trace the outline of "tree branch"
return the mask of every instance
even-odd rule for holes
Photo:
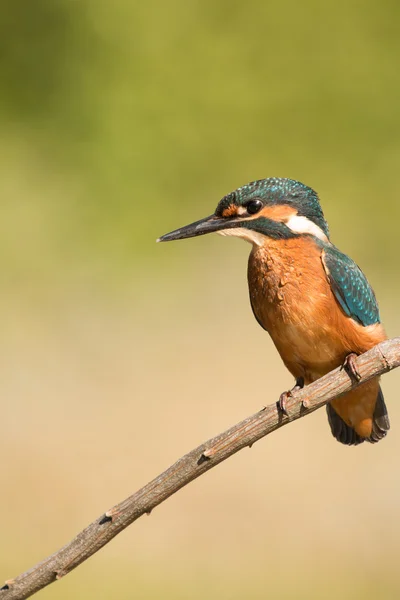
[[[315,382],[295,393],[287,401],[288,417],[278,413],[276,402],[268,406],[193,450],[181,458],[164,472],[127,499],[116,505],[88,526],[66,545],[28,571],[7,582],[0,590],[0,600],[21,600],[29,597],[41,589],[64,576],[95,553],[129,525],[145,513],[149,514],[155,507],[196,478],[245,447],[251,447],[255,442],[279,428],[314,411],[353,388],[373,378],[400,366],[400,338],[394,338],[378,345],[356,359],[356,367],[362,378],[359,382],[352,381],[347,373],[342,368],[338,368]]]

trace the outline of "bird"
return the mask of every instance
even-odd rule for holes
[[[223,197],[212,215],[163,235],[157,241],[163,242],[195,237],[214,232],[243,239],[251,244],[247,273],[250,302],[256,320],[269,334],[283,362],[296,381],[294,388],[281,394],[278,405],[283,414],[287,414],[286,401],[293,391],[313,382],[339,366],[345,367],[350,376],[360,380],[354,359],[388,337],[381,323],[376,296],[366,277],[356,263],[331,242],[329,229],[317,193],[306,185],[294,179],[272,177],[254,181],[240,187]],[[364,442],[375,443],[385,437],[390,427],[387,410],[378,377],[359,385],[326,405],[329,425],[334,438],[345,445],[358,445]]]

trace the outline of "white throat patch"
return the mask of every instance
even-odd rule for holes
[[[223,236],[231,236],[241,238],[257,246],[263,246],[267,238],[263,234],[246,228],[238,228],[233,228],[221,230],[217,231],[217,233]]]

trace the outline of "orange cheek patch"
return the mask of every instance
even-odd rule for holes
[[[292,216],[297,215],[297,210],[292,207],[288,205],[277,205],[273,206],[267,206],[263,208],[261,212],[256,215],[257,216],[261,215],[272,220],[277,221],[284,222],[288,220]]]
[[[236,206],[233,204],[231,204],[231,205],[223,210],[222,215],[224,217],[236,216],[237,214],[237,206]]]

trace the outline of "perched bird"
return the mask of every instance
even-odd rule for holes
[[[351,375],[359,379],[354,363],[354,357],[366,351],[387,338],[381,322],[375,295],[365,276],[357,265],[331,243],[328,227],[316,192],[300,182],[284,178],[270,178],[252,182],[239,188],[222,198],[213,215],[164,235],[157,241],[167,241],[188,238],[214,232],[224,235],[242,238],[252,244],[248,265],[248,281],[251,306],[258,322],[270,335],[284,363],[296,380],[296,389],[312,382],[341,365],[345,366]],[[378,377],[361,385],[327,405],[328,418],[333,436],[343,444],[356,445],[365,441],[376,442],[385,437],[390,425]],[[286,400],[291,391],[282,393],[279,404],[284,413]]]

